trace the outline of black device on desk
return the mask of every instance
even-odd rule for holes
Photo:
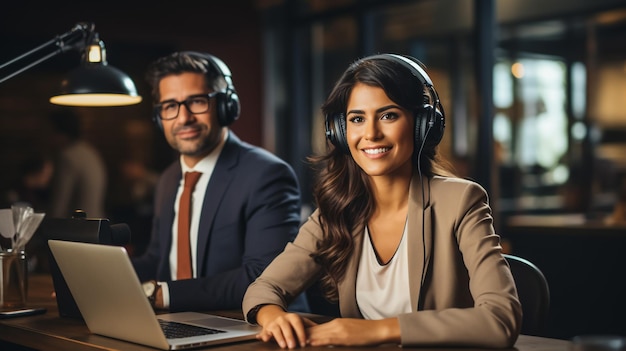
[[[24,308],[13,310],[6,310],[0,311],[0,319],[14,318],[18,317],[34,315],[46,313],[47,309],[42,307],[33,307],[31,308]]]
[[[108,245],[123,246],[130,242],[130,230],[127,224],[123,223],[117,224],[110,224],[109,220],[105,218],[87,218],[86,213],[77,209],[71,218],[48,218],[44,220],[41,226],[46,240],[58,240]],[[60,317],[67,317],[82,318],[81,314],[54,257],[51,253],[49,247],[47,247],[49,260],[50,270],[53,282]]]

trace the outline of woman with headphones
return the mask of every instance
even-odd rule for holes
[[[442,137],[445,123],[443,109],[430,79],[417,60],[411,57],[392,54],[382,54],[364,58],[350,65],[336,84],[322,108],[326,118],[326,134],[332,146],[326,154],[312,159],[320,170],[314,191],[318,208],[301,228],[298,235],[247,290],[243,303],[243,311],[248,321],[263,326],[258,338],[264,341],[275,340],[283,349],[311,345],[369,345],[396,343],[406,346],[445,345],[500,348],[511,347],[519,336],[522,312],[513,277],[501,251],[500,238],[495,232],[487,193],[479,184],[453,176],[437,153],[437,146]],[[326,323],[318,324],[297,314],[286,312],[286,307],[293,298],[319,280],[329,301],[338,301],[341,317]]]

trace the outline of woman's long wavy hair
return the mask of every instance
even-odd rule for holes
[[[314,187],[314,198],[319,209],[323,238],[318,244],[317,250],[312,256],[326,271],[320,280],[327,299],[334,301],[338,300],[337,282],[341,280],[345,272],[349,259],[354,253],[354,243],[352,234],[356,227],[365,226],[375,208],[368,176],[356,163],[351,155],[344,154],[339,148],[331,146],[325,155],[309,157],[309,160],[319,172]],[[321,109],[326,116],[341,114],[345,117],[348,100],[355,84],[359,83],[382,88],[392,101],[409,111],[417,111],[423,107],[425,96],[423,84],[409,69],[391,59],[361,59],[350,65],[336,84]],[[422,175],[429,177],[435,174],[452,175],[444,161],[439,159],[434,148],[423,148],[419,159]],[[419,144],[414,151],[413,160],[417,167]]]

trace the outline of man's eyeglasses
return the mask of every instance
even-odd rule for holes
[[[158,115],[161,120],[171,120],[177,118],[179,114],[180,106],[184,105],[191,114],[199,114],[207,112],[209,109],[209,100],[221,92],[217,91],[208,94],[194,95],[189,97],[183,101],[168,100],[155,105],[155,109]]]

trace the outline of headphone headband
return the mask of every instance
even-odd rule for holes
[[[419,79],[421,83],[427,87],[432,87],[433,85],[432,81],[424,69],[418,63],[417,58],[415,62],[405,56],[396,54],[377,54],[365,58],[360,61],[365,60],[383,59],[387,60],[391,59],[403,65],[407,68]],[[419,74],[414,74],[417,72]]]
[[[193,56],[197,56],[208,59],[210,61],[216,66],[222,75],[227,76],[231,76],[231,72],[228,66],[220,59],[215,56],[208,53],[204,53],[193,51],[186,51],[182,53],[185,54]]]
[[[396,54],[389,53],[385,54],[379,54],[370,56],[361,60],[383,59],[388,60],[390,59],[404,66],[411,71],[416,78],[428,89],[432,100],[432,104],[443,112],[443,108],[440,103],[439,98],[431,79],[421,65],[421,61],[414,58],[411,59],[406,56]]]

